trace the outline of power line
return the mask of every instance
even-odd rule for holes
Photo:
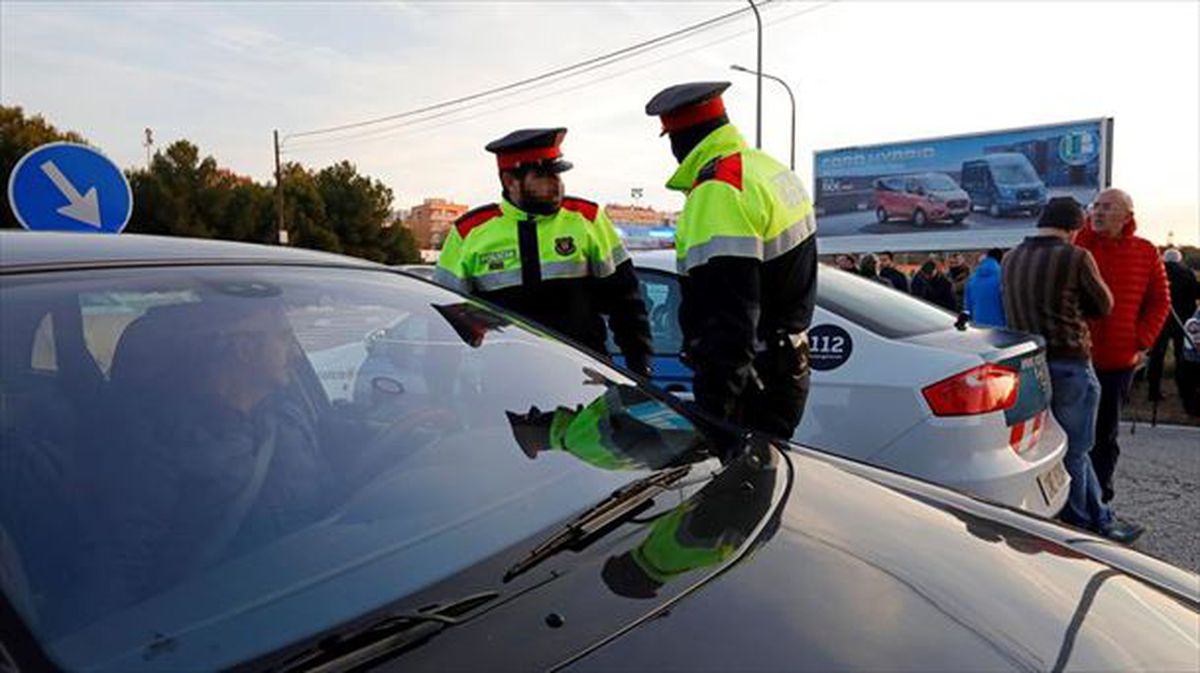
[[[739,9],[691,25],[608,53],[511,83],[453,99],[411,110],[366,120],[284,135],[284,140],[333,133],[382,123],[446,108],[520,87],[595,64],[604,62],[641,49],[727,21],[750,10],[748,9]],[[764,5],[774,0],[767,0]]]
[[[316,146],[335,146],[344,142],[352,142],[386,136],[392,131],[433,121],[471,109],[494,105],[496,101],[517,96],[597,70],[609,67],[621,62],[696,36],[705,31],[719,27],[714,25],[687,35],[677,36],[669,40],[621,56],[602,63],[593,64],[575,71],[553,77],[517,90],[512,90],[498,94],[486,100],[480,100],[457,106],[452,109],[434,112],[422,117],[405,119],[381,128],[371,129],[350,135],[345,135],[329,138],[302,139],[299,141],[300,149],[306,149]],[[495,108],[491,111],[510,109],[516,106],[507,106],[502,108]],[[571,91],[582,87],[577,86],[562,90]],[[484,115],[473,115],[468,119],[473,119]],[[602,78],[594,81],[603,81],[610,78]],[[542,100],[543,96],[530,100]],[[582,86],[590,85],[590,81]]]
[[[483,112],[417,128],[411,127],[458,114],[465,110],[495,102],[492,100],[437,113],[413,120],[351,136],[316,140],[308,144],[284,151],[285,154],[295,154],[384,138],[403,137],[422,134],[428,131],[485,117],[500,112],[525,106],[550,98],[562,95],[649,68],[660,64],[746,35],[757,30],[752,27],[649,62],[525,100],[506,106],[490,108]],[[842,0],[829,0],[822,4],[805,8],[787,15],[780,16],[772,21],[764,21],[764,25],[776,25],[824,9]],[[526,93],[533,88],[507,94],[499,98]],[[591,70],[616,64],[620,60],[587,69]],[[567,78],[561,78],[547,84],[556,83]],[[629,57],[644,55],[644,52]]]

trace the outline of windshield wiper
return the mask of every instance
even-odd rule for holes
[[[467,619],[464,615],[498,598],[501,594],[495,590],[472,595],[450,602],[427,607],[417,611],[390,613],[363,627],[335,634],[321,640],[318,644],[290,658],[276,669],[282,671],[303,671],[319,672],[350,669],[392,652],[425,641],[447,628],[461,623]]]
[[[629,516],[637,513],[655,497],[670,485],[687,475],[692,466],[685,465],[662,470],[622,487],[577,517],[530,551],[526,557],[509,568],[505,573],[503,581],[508,582],[550,557],[567,548],[581,549],[584,542],[600,531]]]

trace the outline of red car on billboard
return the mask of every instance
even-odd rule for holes
[[[972,210],[969,195],[950,177],[944,173],[924,173],[907,175],[890,176],[877,179],[874,184],[874,199],[877,220],[882,224],[893,218],[909,220],[916,226],[922,226],[932,221],[951,220],[956,224],[961,223]]]

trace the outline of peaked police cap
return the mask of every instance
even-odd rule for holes
[[[572,169],[572,164],[561,159],[562,154],[560,146],[568,130],[564,127],[543,129],[525,129],[517,130],[487,144],[484,149],[497,155],[498,168],[502,170],[510,170],[529,165],[541,164],[543,169],[557,174]]]
[[[659,92],[645,105],[646,115],[661,117],[663,134],[685,129],[721,116],[726,114],[721,94],[730,86],[730,82],[695,82],[671,86]]]

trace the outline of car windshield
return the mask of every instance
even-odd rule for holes
[[[1038,182],[1039,178],[1030,165],[1023,162],[1005,162],[992,165],[992,171],[995,181],[1000,184],[1025,184]]]
[[[44,650],[63,668],[102,670],[218,669],[237,664],[382,608],[550,529],[623,485],[659,469],[697,461],[713,450],[711,435],[611,367],[463,297],[389,271],[248,266],[207,266],[8,275],[0,289],[0,588]]]
[[[817,302],[819,306],[882,336],[890,338],[904,338],[951,328],[956,320],[953,315],[931,304],[918,300],[887,285],[830,267],[822,267],[819,276]]]
[[[930,191],[951,191],[958,190],[957,184],[947,176],[943,174],[932,174],[923,177],[922,182],[926,189]]]

